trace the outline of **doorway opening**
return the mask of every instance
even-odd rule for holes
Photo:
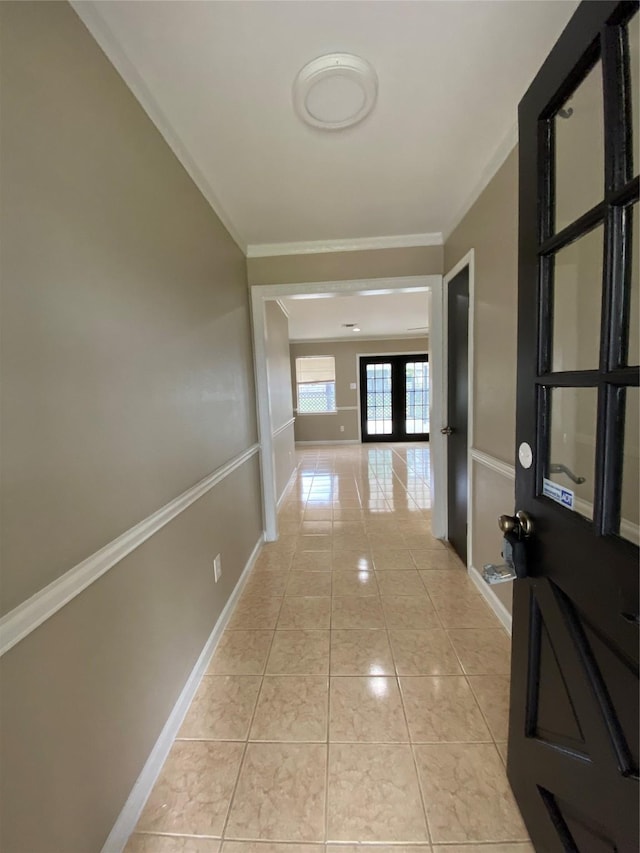
[[[261,448],[261,467],[265,538],[267,542],[278,539],[274,432],[276,425],[272,423],[272,403],[269,390],[266,337],[266,303],[293,297],[305,299],[313,296],[358,295],[409,293],[418,290],[432,293],[432,333],[429,348],[432,353],[429,363],[430,378],[433,390],[428,401],[430,421],[440,423],[442,419],[441,373],[442,369],[441,327],[442,323],[442,276],[437,275],[390,278],[274,285],[252,285],[251,290],[252,320],[257,391],[259,437]],[[442,520],[445,514],[440,506],[445,494],[440,471],[433,471],[434,502],[431,528],[435,536],[442,537],[446,531]],[[415,440],[424,440],[417,435]]]

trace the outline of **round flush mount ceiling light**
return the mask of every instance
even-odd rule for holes
[[[294,108],[301,119],[312,126],[329,130],[337,130],[351,126],[361,121],[370,113],[376,102],[378,82],[376,72],[368,62],[357,56],[345,53],[333,53],[314,59],[302,68],[294,82],[293,93]]]

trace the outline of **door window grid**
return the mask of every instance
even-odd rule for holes
[[[423,434],[429,432],[429,377],[428,362],[421,361],[407,363],[405,369],[406,395],[406,420],[405,427],[407,434]]]
[[[631,102],[629,82],[634,61],[635,34],[629,39],[626,27],[624,39],[618,38],[619,27],[607,26],[602,34],[602,59],[596,44],[583,59],[582,83],[592,78],[593,72],[601,69],[603,77],[605,152],[601,200],[571,223],[560,221],[562,231],[555,233],[556,192],[558,185],[556,170],[561,164],[557,159],[556,133],[559,120],[571,121],[566,111],[573,95],[580,90],[580,83],[550,113],[541,116],[539,138],[542,148],[540,160],[544,165],[539,225],[540,295],[538,383],[546,393],[539,394],[538,447],[537,495],[543,494],[543,479],[550,476],[551,415],[551,389],[562,387],[598,389],[597,435],[595,446],[596,462],[593,517],[596,531],[603,534],[620,532],[620,472],[622,468],[624,395],[618,389],[638,385],[638,368],[623,367],[634,357],[633,342],[638,333],[636,328],[629,333],[629,325],[639,322],[631,306],[633,300],[632,237],[630,203],[638,199],[638,179],[628,180],[634,172],[632,151],[638,140],[632,129],[635,107]],[[557,363],[552,350],[553,331],[554,267],[558,252],[576,241],[600,223],[605,227],[602,250],[604,270],[601,303],[603,307],[598,342],[599,364],[591,370],[567,369]],[[637,14],[633,20],[637,28]]]
[[[367,404],[367,418],[366,425],[368,435],[383,435],[392,433],[391,382],[391,364],[387,363],[366,364]]]

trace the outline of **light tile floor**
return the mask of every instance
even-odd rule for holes
[[[456,554],[430,533],[430,469],[428,445],[383,445],[299,451],[297,475],[279,511],[280,540],[263,548],[125,853],[315,853],[328,842],[326,853],[363,853],[363,844],[410,845],[372,848],[380,853],[530,853],[532,849],[505,776],[509,674],[509,638],[470,581]]]

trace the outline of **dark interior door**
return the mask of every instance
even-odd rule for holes
[[[521,102],[519,114],[520,164],[518,376],[516,505],[530,516],[535,529],[527,542],[526,576],[514,582],[512,674],[508,774],[536,851],[638,851],[638,652],[639,630],[638,571],[638,414],[639,410],[638,289],[638,2],[584,2],[580,6]]]
[[[362,442],[394,441],[427,441],[429,437],[429,372],[428,355],[373,356],[360,358],[360,390]]]
[[[467,440],[468,424],[468,337],[469,289],[469,268],[465,267],[449,283],[447,295],[448,308],[448,425],[444,431],[447,436],[447,458],[448,478],[447,482],[448,520],[448,539],[466,566],[467,560],[468,488],[468,445]]]

